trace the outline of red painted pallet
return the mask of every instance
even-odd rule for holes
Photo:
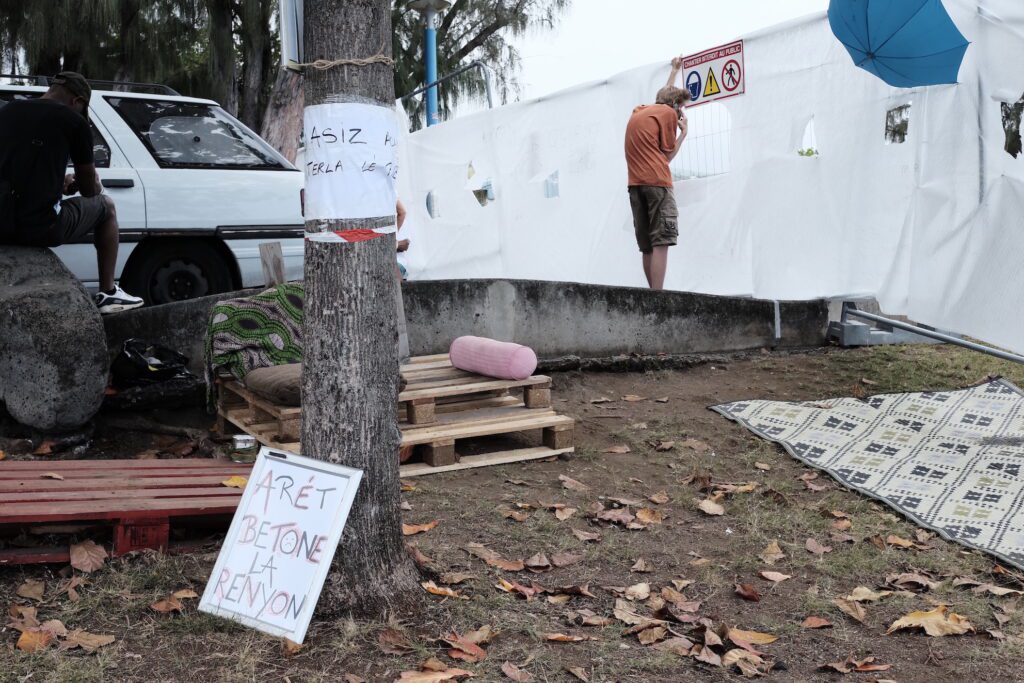
[[[229,515],[234,512],[242,493],[241,489],[225,487],[222,482],[232,476],[247,476],[252,466],[211,459],[181,459],[177,460],[104,460],[14,461],[0,462],[0,528],[33,526],[63,522],[90,522],[114,524],[112,554],[116,556],[144,548],[167,549],[171,518]],[[33,562],[59,562],[68,560],[68,549],[13,548],[0,550],[0,565]]]

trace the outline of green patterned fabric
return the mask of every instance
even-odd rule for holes
[[[1001,379],[958,391],[880,395],[863,400],[846,398],[818,402],[798,403],[752,400],[711,407],[716,411],[764,438],[780,444],[792,455],[807,464],[826,471],[845,486],[882,501],[920,525],[960,544],[989,553],[1024,570],[1024,391]]]
[[[225,370],[239,380],[244,380],[245,375],[253,369],[301,362],[303,349],[303,321],[304,289],[302,284],[281,284],[252,297],[226,300],[215,305],[211,313],[206,345],[206,360],[208,380],[213,379],[219,370]]]

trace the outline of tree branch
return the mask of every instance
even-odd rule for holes
[[[478,34],[452,55],[453,62],[459,62],[476,49],[482,46],[489,38],[502,29],[508,26],[513,16],[521,11],[528,0],[520,0],[515,7],[511,9],[509,13],[504,15],[499,15],[499,18],[486,27]]]

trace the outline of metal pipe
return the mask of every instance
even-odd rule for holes
[[[494,109],[493,87],[490,75],[490,67],[481,61],[477,60],[452,72],[409,93],[399,99],[405,101],[434,87],[471,69],[479,68],[483,75],[487,100],[489,108]]]
[[[922,336],[990,355],[1001,359],[1024,364],[1024,356],[1022,356],[948,335],[932,330],[862,311],[848,304],[844,304],[843,315],[844,320],[847,316],[859,318],[906,331]]]
[[[424,52],[426,79],[428,86],[426,101],[426,125],[430,127],[440,122],[439,116],[437,78],[437,36],[435,27],[437,12],[431,8],[427,8],[424,13],[426,25],[425,31]]]

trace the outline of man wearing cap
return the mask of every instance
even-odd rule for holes
[[[678,211],[675,199],[672,174],[669,165],[678,153],[687,134],[688,124],[683,108],[690,99],[690,92],[673,86],[683,60],[677,58],[672,61],[672,70],[666,86],[657,92],[656,104],[638,106],[633,112],[626,129],[625,150],[628,172],[628,189],[634,221],[636,240],[642,255],[643,268],[649,287],[655,291],[663,289],[666,270],[668,248],[677,244],[678,230]]]
[[[53,247],[75,241],[92,234],[97,251],[100,290],[93,298],[102,314],[132,309],[143,305],[143,299],[125,293],[115,284],[114,276],[119,240],[119,231],[114,203],[104,194],[94,165],[92,132],[87,119],[91,88],[84,77],[74,72],[62,72],[52,79],[50,89],[38,99],[14,100],[0,109],[0,244],[24,246]],[[74,167],[74,173],[65,175],[69,159]],[[63,198],[78,193],[82,196]]]

